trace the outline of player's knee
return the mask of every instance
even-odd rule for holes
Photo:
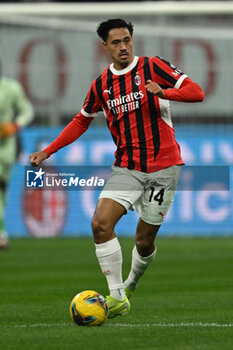
[[[94,234],[100,230],[101,225],[99,219],[94,216],[92,219],[91,224],[92,230]]]
[[[98,240],[107,238],[108,235],[112,232],[112,228],[109,223],[106,217],[95,216],[92,218],[91,225],[94,237]]]

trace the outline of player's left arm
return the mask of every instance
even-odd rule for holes
[[[199,85],[194,82],[185,74],[167,61],[158,57],[153,57],[150,62],[153,74],[152,75],[152,79],[146,82],[146,89],[153,94],[161,98],[170,100],[186,102],[200,102],[204,100],[204,92]]]
[[[192,81],[190,78],[186,77],[183,81],[178,89],[174,88],[172,88],[165,90],[162,89],[159,84],[155,83],[150,80],[147,81],[146,88],[149,92],[161,98],[171,100],[185,102],[202,102],[204,99],[204,92],[199,85]]]

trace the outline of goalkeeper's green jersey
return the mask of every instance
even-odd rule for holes
[[[7,122],[15,122],[20,129],[26,126],[30,123],[34,116],[34,111],[32,105],[25,95],[24,91],[20,84],[16,81],[12,79],[4,77],[0,77],[0,123]],[[15,161],[17,144],[16,139],[16,134],[3,140],[0,135],[0,163],[5,163],[9,164]]]

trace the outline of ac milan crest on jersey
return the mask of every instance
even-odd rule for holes
[[[142,81],[140,75],[137,74],[134,79],[134,83],[138,86],[140,85]]]

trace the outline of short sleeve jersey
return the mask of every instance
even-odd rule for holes
[[[168,100],[161,99],[147,91],[145,87],[147,80],[151,80],[159,84],[163,89],[174,88],[179,88],[183,81],[188,76],[160,57],[139,57],[135,56],[133,62],[126,68],[122,70],[116,70],[112,64],[96,79],[92,83],[80,113],[87,117],[93,117],[97,116],[98,111],[102,110],[106,116],[107,124],[117,148],[115,154],[115,166],[123,167],[149,173],[174,165],[183,164],[178,143],[176,142],[173,124],[171,119],[170,104]]]

